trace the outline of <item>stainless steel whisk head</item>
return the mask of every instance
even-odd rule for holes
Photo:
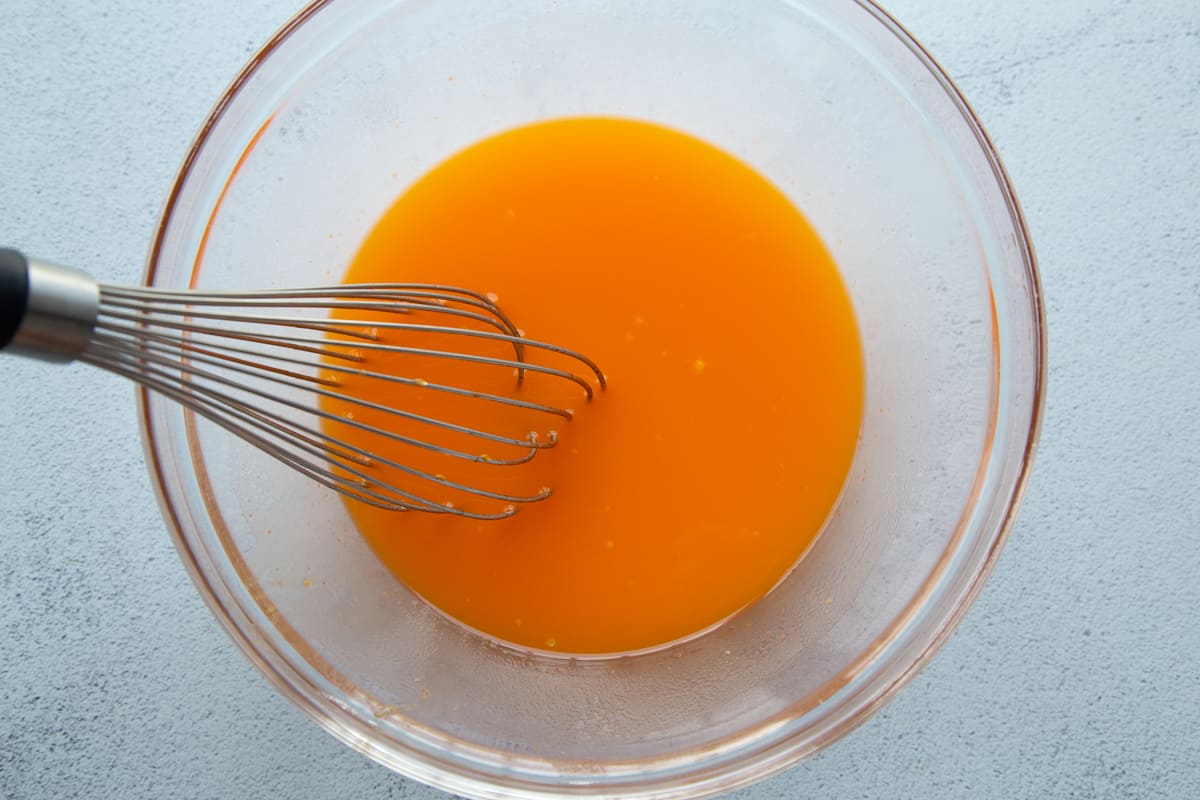
[[[15,250],[0,249],[0,350],[60,363],[78,360],[126,377],[214,422],[311,479],[359,501],[388,509],[449,513],[479,520],[509,517],[520,505],[545,499],[551,491],[511,492],[468,483],[382,455],[395,443],[448,460],[501,468],[522,465],[558,441],[553,427],[514,435],[346,393],[345,383],[370,381],[441,397],[500,406],[528,418],[570,420],[572,408],[517,394],[528,378],[569,384],[588,400],[607,384],[600,368],[583,354],[525,337],[489,296],[461,288],[427,284],[367,284],[273,291],[223,292],[178,291],[99,284],[83,272],[27,258]],[[490,391],[373,368],[382,358],[450,360],[466,367],[505,371],[511,375],[513,392]],[[432,336],[472,343],[472,348],[435,349],[422,340]],[[447,494],[486,500],[495,510],[475,510],[468,504],[445,500]],[[329,403],[364,411],[365,421],[330,410]],[[538,353],[553,356],[552,365],[529,358]],[[421,337],[412,345],[397,342],[405,337]],[[413,433],[421,429],[435,434],[426,438]]]

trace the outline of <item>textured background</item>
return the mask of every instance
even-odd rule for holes
[[[740,798],[1200,797],[1200,476],[1200,11],[1192,0],[996,0],[892,0],[888,5],[956,78],[999,146],[1023,203],[1039,254],[1049,319],[1050,389],[1041,450],[1022,513],[992,578],[957,633],[927,669],[880,714],[821,756],[735,796]],[[165,534],[144,467],[129,387],[100,374],[2,360],[0,410],[0,798],[443,797],[388,772],[338,743],[277,695],[231,644],[193,590]],[[0,44],[0,241],[122,281],[136,281],[167,188],[200,121],[248,56],[295,11],[298,0],[221,0],[207,4],[4,0]]]

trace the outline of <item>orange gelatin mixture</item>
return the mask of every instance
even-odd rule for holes
[[[863,406],[863,364],[853,310],[835,265],[807,221],[775,187],[741,162],[700,140],[656,125],[608,118],[574,118],[534,124],[487,139],[450,158],[411,187],[376,224],[344,278],[346,282],[436,282],[494,293],[506,314],[530,337],[578,350],[599,363],[610,385],[589,404],[577,386],[530,376],[518,387],[512,372],[425,359],[423,363],[373,363],[371,368],[451,383],[473,382],[502,395],[547,399],[575,410],[574,420],[520,417],[510,409],[401,386],[389,389],[344,378],[341,391],[490,429],[558,431],[558,444],[520,467],[454,463],[398,442],[378,455],[491,489],[534,492],[548,485],[554,494],[502,521],[474,521],[447,514],[397,513],[348,502],[356,527],[396,577],[451,618],[508,643],[566,653],[616,653],[654,647],[706,629],[760,598],[782,578],[812,543],[838,499],[855,450]],[[338,401],[324,401],[327,410],[384,425],[396,423]],[[414,436],[489,451],[427,430]],[[454,502],[496,511],[495,502],[454,497]],[[414,344],[413,335],[382,330],[382,339]],[[437,344],[447,349],[485,347],[456,340]],[[487,352],[511,358],[512,348],[492,348]],[[349,427],[338,435],[353,442],[359,434]],[[357,442],[378,452],[378,439]],[[499,445],[495,457],[514,455]]]

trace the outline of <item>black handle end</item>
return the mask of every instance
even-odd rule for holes
[[[25,256],[19,251],[0,247],[0,350],[4,349],[10,342],[20,326],[25,314],[29,297],[29,285],[28,262]]]

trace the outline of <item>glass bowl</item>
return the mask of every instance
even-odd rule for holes
[[[446,156],[489,134],[535,120],[572,115],[609,115],[649,120],[692,133],[738,156],[772,180],[811,220],[841,267],[860,321],[867,371],[866,419],[846,491],[816,545],[773,593],[713,631],[657,652],[580,661],[498,647],[441,616],[392,578],[357,536],[340,499],[154,394],[140,397],[148,457],[166,519],[195,584],[232,637],[281,692],[341,740],[394,770],[443,789],[472,797],[591,795],[669,798],[717,794],[777,772],[835,741],[880,707],[921,667],[963,614],[999,552],[1027,476],[1040,418],[1044,374],[1042,313],[1034,257],[1014,194],[988,137],[948,77],[895,21],[866,0],[698,0],[496,3],[489,0],[335,0],[306,7],[253,58],[207,119],[170,195],[147,267],[146,282],[163,287],[268,288],[336,282],[371,224],[407,185]]]

